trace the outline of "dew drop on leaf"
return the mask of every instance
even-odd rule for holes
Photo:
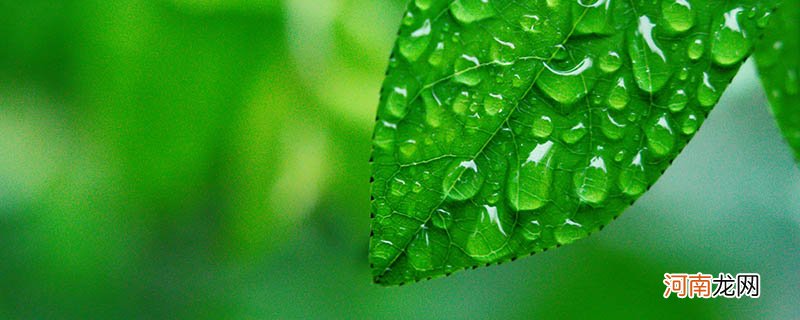
[[[458,201],[466,200],[471,198],[477,194],[484,182],[484,177],[479,173],[477,163],[473,160],[466,160],[464,161],[454,161],[448,170],[442,184],[443,193],[451,199]]]

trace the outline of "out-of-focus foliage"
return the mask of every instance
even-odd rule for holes
[[[794,150],[796,159],[800,162],[800,104],[797,99],[800,94],[800,43],[800,26],[797,22],[800,17],[800,1],[786,1],[770,20],[767,31],[763,40],[759,42],[756,54],[759,72],[777,121],[789,144]]]
[[[404,1],[353,0],[217,1],[163,0],[4,1],[0,6],[0,287],[0,318],[386,318],[479,317],[489,314],[512,318],[601,315],[713,318],[730,317],[798,318],[798,308],[789,302],[797,292],[800,177],[778,135],[764,109],[765,104],[752,73],[740,79],[718,108],[719,124],[712,119],[658,185],[611,228],[627,231],[601,234],[557,253],[408,288],[387,290],[371,285],[366,255],[369,218],[368,194],[370,134],[381,81]],[[765,292],[761,300],[666,301],[661,298],[663,272],[762,272]]]

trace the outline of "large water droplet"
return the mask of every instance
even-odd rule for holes
[[[656,25],[646,16],[641,16],[638,21],[638,26],[631,39],[628,47],[633,69],[637,84],[642,90],[653,93],[659,91],[667,82],[671,76],[671,67],[668,63],[667,57],[656,41],[653,33]]]
[[[453,200],[460,201],[472,198],[480,189],[484,181],[484,177],[478,172],[478,167],[473,159],[468,161],[456,161],[452,163],[445,176],[442,183],[443,193]]]
[[[589,165],[583,169],[575,173],[573,177],[573,181],[576,192],[581,201],[592,204],[600,204],[606,199],[608,192],[608,175],[605,162],[601,156],[595,156],[590,161]]]
[[[489,0],[454,0],[450,6],[450,10],[455,18],[462,23],[470,23],[489,18],[495,15],[495,11],[491,5]]]
[[[424,21],[423,25],[409,35],[399,37],[398,44],[400,53],[410,61],[416,61],[426,50],[431,40],[431,22],[429,19]]]
[[[729,66],[737,63],[747,56],[751,46],[750,40],[745,31],[741,26],[739,20],[739,16],[745,10],[742,8],[736,8],[723,14],[723,23],[718,25],[714,33],[711,48],[712,57],[716,63],[722,66]]]
[[[642,161],[642,152],[640,151],[632,158],[631,162],[621,169],[619,177],[619,186],[621,191],[630,196],[638,196],[645,192],[647,187],[647,182],[644,167]]]
[[[565,104],[571,104],[583,97],[588,93],[587,85],[583,75],[591,70],[593,63],[591,59],[587,57],[571,68],[567,70],[563,70],[557,69],[545,63],[546,70],[543,71],[539,79],[536,83],[538,87],[557,102]]]
[[[549,141],[538,145],[529,153],[527,159],[510,173],[507,189],[509,202],[514,209],[518,211],[523,210],[534,210],[539,208],[546,204],[549,199],[553,175],[551,165],[554,153],[553,146],[553,142]]]
[[[664,20],[667,22],[667,26],[673,31],[682,32],[689,30],[694,25],[695,15],[690,3],[686,0],[664,0],[662,3],[662,12]]]

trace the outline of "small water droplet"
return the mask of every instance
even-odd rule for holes
[[[539,16],[535,15],[523,15],[520,20],[519,23],[522,28],[525,32],[536,33],[540,32],[539,28],[541,27],[539,25],[541,20]]]
[[[489,115],[495,115],[502,112],[504,104],[504,100],[502,95],[492,93],[484,99],[484,106],[485,112]]]
[[[618,140],[622,138],[624,134],[625,125],[615,120],[609,112],[605,112],[606,116],[602,119],[601,130],[606,137],[612,140]]]
[[[621,169],[619,177],[619,187],[622,192],[630,196],[638,196],[645,192],[647,188],[647,183],[644,166],[642,160],[642,153],[640,150],[631,160],[631,162],[626,165]]]
[[[681,132],[686,135],[691,135],[695,133],[699,127],[700,123],[700,119],[694,114],[689,113],[683,116],[681,127]]]
[[[528,222],[523,222],[521,225],[521,233],[525,239],[532,241],[539,239],[541,236],[542,230],[542,226],[537,220],[533,220]]]
[[[435,48],[431,53],[428,58],[428,63],[432,65],[433,66],[441,66],[444,56],[444,50],[445,46],[444,42],[438,42]]]
[[[552,132],[554,128],[551,117],[546,116],[542,116],[533,121],[532,130],[533,135],[539,138],[545,138],[549,137]]]
[[[523,210],[535,210],[545,205],[549,199],[550,195],[550,189],[553,177],[551,162],[555,153],[553,149],[554,143],[550,141],[539,144],[528,153],[527,158],[522,164],[515,168],[509,175],[506,191],[507,190],[509,202],[514,209],[518,211]]]
[[[697,60],[702,57],[703,54],[705,49],[705,44],[704,44],[702,39],[698,38],[696,39],[695,39],[688,45],[687,50],[688,57],[692,60]]]
[[[554,230],[554,236],[556,241],[560,244],[565,245],[570,244],[576,241],[588,236],[588,233],[583,229],[581,225],[571,220],[567,219],[565,223]]]
[[[386,103],[385,108],[388,113],[387,118],[394,119],[400,119],[404,118],[407,112],[408,99],[408,90],[404,87],[394,87],[389,93]]]
[[[574,144],[581,140],[587,133],[587,129],[583,123],[579,123],[566,131],[562,135],[562,139],[565,143],[570,144]]]
[[[670,98],[668,105],[668,107],[671,111],[676,113],[682,111],[686,106],[688,102],[688,97],[683,89],[678,89]]]
[[[495,11],[489,0],[454,0],[450,6],[450,10],[454,17],[459,21],[466,24],[486,19],[495,16]]]
[[[452,163],[445,176],[442,183],[443,191],[449,198],[458,201],[466,200],[471,198],[477,194],[484,182],[484,177],[479,173],[477,164],[473,160],[457,161]]]
[[[607,53],[609,54],[603,56],[600,60],[600,67],[604,72],[608,73],[612,73],[616,71],[620,68],[622,64],[622,60],[620,56],[617,52],[611,51]]]
[[[670,153],[674,147],[675,141],[675,137],[667,114],[662,114],[653,121],[645,130],[645,134],[647,138],[649,149],[655,156],[664,156]]]
[[[454,67],[455,71],[454,81],[470,86],[474,86],[480,83],[483,78],[483,73],[480,67],[480,62],[477,57],[465,54],[456,60]]]
[[[584,73],[589,72],[593,65],[591,58],[587,57],[573,67],[567,70],[562,70],[554,68],[547,63],[544,64],[546,68],[542,73],[539,79],[536,83],[540,89],[557,102],[569,105],[588,94]]]
[[[592,204],[600,204],[606,199],[608,192],[608,174],[605,162],[601,156],[594,156],[590,161],[589,165],[575,173],[573,177],[573,181],[576,192],[581,201]]]
[[[667,26],[672,30],[678,32],[683,32],[688,30],[693,27],[695,19],[695,14],[690,3],[686,0],[664,0],[662,3],[662,14],[664,19],[667,23]]]
[[[626,86],[624,78],[619,78],[616,85],[611,88],[607,101],[610,107],[617,110],[621,110],[625,108],[629,101],[629,97]]]
[[[453,222],[453,218],[452,214],[448,211],[442,208],[438,209],[432,214],[431,219],[433,225],[438,228],[446,230],[449,229]]]
[[[716,88],[711,82],[710,76],[708,72],[703,72],[703,80],[700,84],[697,91],[697,99],[701,106],[708,110],[716,104],[720,97],[720,94]]]
[[[424,21],[424,24],[407,36],[401,36],[398,41],[399,51],[404,56],[410,61],[416,61],[426,50],[431,40],[431,22],[429,19]]]

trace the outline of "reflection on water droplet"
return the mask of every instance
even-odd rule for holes
[[[423,226],[408,246],[407,250],[407,254],[409,261],[413,268],[419,271],[426,271],[433,270],[434,266],[433,259],[433,255],[430,237],[427,227],[423,225]]]
[[[605,112],[606,116],[602,119],[601,130],[606,137],[612,140],[618,140],[622,138],[624,134],[625,125],[615,120],[609,112]]]
[[[697,60],[702,57],[703,54],[705,49],[705,45],[702,40],[703,39],[697,38],[690,43],[687,49],[687,53],[690,59],[695,60]]]
[[[503,100],[503,96],[499,94],[489,94],[489,96],[484,99],[484,109],[488,115],[495,115],[502,112],[504,104]]]
[[[541,237],[542,229],[540,224],[537,220],[533,220],[528,222],[523,222],[520,227],[520,231],[524,238],[531,241],[537,240]]]
[[[408,92],[406,88],[402,87],[394,87],[389,93],[385,106],[388,113],[388,118],[395,119],[401,119],[406,116],[407,110],[407,103]]]
[[[720,94],[716,88],[711,82],[710,75],[708,72],[703,72],[703,80],[700,84],[697,91],[697,98],[699,103],[707,110],[714,106],[719,99],[720,98]]]
[[[576,143],[582,139],[586,135],[587,131],[586,126],[582,123],[578,123],[578,124],[566,131],[562,135],[562,140],[568,144],[572,144]]]
[[[689,113],[683,116],[681,127],[681,132],[686,135],[691,135],[695,133],[699,127],[700,123],[700,119],[694,114]]]
[[[600,67],[604,72],[608,73],[612,73],[616,71],[621,67],[622,61],[621,56],[616,52],[612,51],[605,55],[600,59]]]

